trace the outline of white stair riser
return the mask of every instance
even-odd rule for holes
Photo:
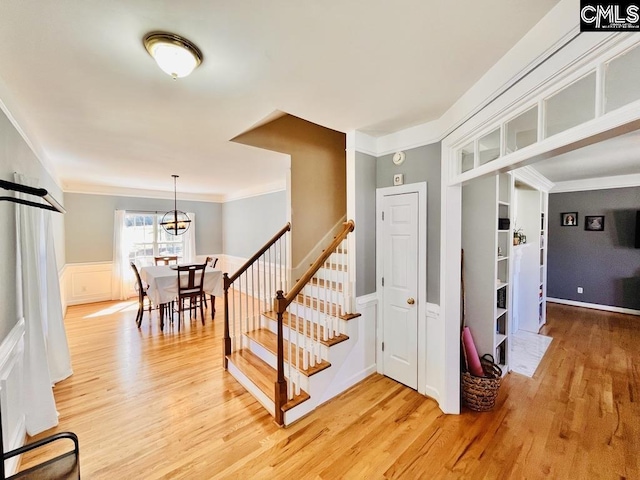
[[[275,406],[273,401],[267,396],[247,377],[234,365],[232,361],[229,361],[228,366],[228,372],[248,391],[267,409],[272,416],[275,416]]]
[[[325,268],[323,267],[318,270],[314,276],[316,278],[327,280],[340,283],[346,283],[348,280],[348,276],[347,272]]]
[[[322,322],[327,321],[329,317],[333,317],[334,307],[333,305],[328,305],[329,312],[326,314],[309,306],[305,306],[294,301],[289,307],[288,312],[298,317],[302,318],[311,319]],[[337,317],[341,311],[340,305],[337,305],[335,309]],[[322,308],[325,308],[322,304]],[[325,302],[320,302],[323,304]]]
[[[348,255],[345,253],[333,253],[330,257],[328,261],[332,264],[348,265]]]
[[[302,292],[305,296],[312,297],[321,301],[325,300],[339,303],[343,301],[343,296],[342,292],[329,288],[309,284],[305,286]]]
[[[263,317],[262,326],[277,334],[277,322],[268,317]],[[341,319],[337,319],[338,324],[338,328],[340,332],[346,332],[347,326],[346,321]],[[285,338],[289,338],[288,331],[288,325],[285,319],[283,323],[283,333]],[[291,336],[293,343],[297,343],[296,329],[294,328]],[[303,333],[299,333],[300,337],[302,337]],[[329,318],[336,318],[334,317],[326,317]],[[323,355],[323,358],[328,358]],[[322,345],[323,348],[327,346]]]

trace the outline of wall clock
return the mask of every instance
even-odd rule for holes
[[[400,165],[404,162],[405,158],[405,153],[401,151],[399,152],[397,152],[393,155],[392,160],[395,165]]]

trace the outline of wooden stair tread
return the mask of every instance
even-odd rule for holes
[[[317,338],[317,332],[316,328],[312,328],[312,322],[307,319],[307,337],[311,333],[310,338],[326,346],[330,347],[349,339],[348,335],[340,334],[326,340],[324,340],[324,326],[321,325],[320,339]],[[286,311],[283,316],[283,323],[285,326],[289,326],[289,316],[291,316],[291,326],[296,329],[299,333],[304,334],[304,319],[300,318]],[[262,314],[265,316],[277,322],[277,314],[273,311],[269,311]]]
[[[248,378],[271,400],[275,403],[275,385],[277,378],[277,371],[246,348],[227,355],[227,359],[231,362]],[[283,407],[284,412],[296,406],[310,398],[309,394],[300,389],[300,394],[287,402]]]
[[[325,311],[325,301],[319,301],[317,298],[299,294],[296,299],[292,303],[311,308],[316,309],[323,313],[345,320],[350,320],[362,315],[359,313],[348,313],[343,315],[338,313],[339,311],[339,306],[330,302],[326,302],[328,306],[328,312]]]
[[[277,335],[265,328],[261,328],[247,333],[247,336],[275,355],[277,355]],[[299,371],[306,376],[311,376],[331,366],[329,362],[323,359],[321,362],[317,363],[313,366],[309,365],[307,369],[299,368]],[[292,365],[295,367],[296,354],[298,357],[299,365],[303,366],[303,354],[302,349],[298,348],[294,343],[291,346],[293,356]],[[285,364],[289,362],[289,342],[285,340],[283,345],[284,349],[284,360]]]

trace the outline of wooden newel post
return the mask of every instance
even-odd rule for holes
[[[274,311],[277,312],[277,380],[275,384],[275,420],[278,425],[284,425],[284,416],[283,407],[287,400],[287,385],[284,373],[284,352],[283,329],[283,314],[287,307],[285,298],[282,290],[278,290],[274,302]]]
[[[228,368],[228,362],[227,355],[231,355],[231,344],[229,324],[229,315],[228,294],[228,290],[230,286],[229,278],[227,273],[223,273],[224,289],[224,330],[223,353],[223,366],[226,371]]]

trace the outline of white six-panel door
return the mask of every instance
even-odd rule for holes
[[[383,373],[387,376],[416,390],[418,383],[418,205],[418,192],[393,195],[384,195],[383,200],[383,211],[384,218],[382,222],[383,280]]]

